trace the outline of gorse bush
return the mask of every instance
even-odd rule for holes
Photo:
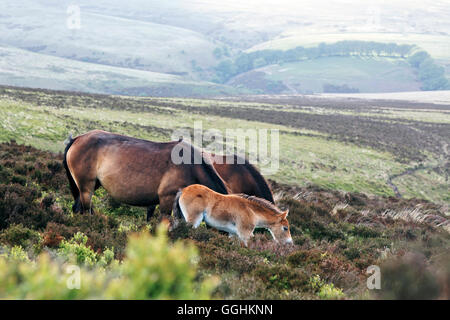
[[[45,252],[34,261],[30,262],[24,250],[19,247],[15,247],[8,252],[0,255],[0,299],[163,299],[208,299],[215,286],[214,279],[199,282],[195,281],[197,276],[197,265],[198,255],[194,246],[180,241],[170,244],[165,230],[167,226],[159,226],[154,237],[146,232],[131,236],[126,249],[126,257],[122,263],[113,263],[113,254],[111,250],[107,250],[100,256],[85,245],[88,237],[78,232],[71,240],[62,242],[58,253],[65,257],[69,256],[76,257],[76,262],[81,263],[79,288],[74,288],[69,285],[77,273],[69,271],[68,267],[74,266],[51,258],[49,254]],[[109,263],[108,269],[102,268]]]

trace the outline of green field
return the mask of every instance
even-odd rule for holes
[[[359,192],[376,195],[393,196],[394,192],[389,182],[389,177],[402,174],[394,181],[404,197],[417,197],[435,201],[448,201],[445,160],[442,142],[448,137],[449,115],[448,110],[419,110],[412,108],[379,108],[375,106],[368,108],[360,107],[357,111],[327,106],[302,106],[278,103],[259,103],[207,100],[162,98],[158,99],[91,96],[65,94],[57,95],[36,91],[22,91],[14,89],[3,89],[0,112],[2,130],[0,141],[13,140],[55,152],[63,150],[63,142],[70,133],[77,135],[93,129],[102,129],[152,140],[169,141],[175,129],[192,129],[196,121],[200,121],[204,130],[215,129],[225,134],[227,129],[239,128],[280,129],[279,154],[279,169],[270,178],[283,183],[298,185],[316,185],[336,190]],[[402,173],[420,165],[431,170],[423,170],[419,179],[414,171],[411,175],[412,183]]]
[[[297,62],[276,64],[254,70],[263,73],[259,76],[272,81],[281,81],[286,87],[283,92],[292,94],[299,93],[319,93],[324,91],[324,85],[346,85],[351,88],[356,89],[360,92],[388,92],[393,90],[398,91],[416,91],[420,90],[420,82],[418,81],[413,69],[409,66],[405,59],[385,58],[363,57],[325,57],[321,58]],[[264,90],[264,87],[252,86],[253,83],[257,82],[255,71],[248,72],[255,74],[255,77],[247,77],[246,74],[238,76],[230,81],[233,86],[241,86]]]

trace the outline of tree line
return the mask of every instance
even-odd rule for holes
[[[227,59],[222,61],[216,66],[215,71],[216,76],[215,81],[223,84],[236,75],[255,69],[269,65],[276,64],[310,60],[322,57],[341,56],[376,56],[400,58],[406,59],[411,66],[417,70],[418,76],[422,84],[422,90],[440,90],[450,88],[449,83],[445,76],[444,68],[436,64],[429,54],[425,51],[418,51],[415,45],[388,43],[384,43],[369,41],[345,41],[340,41],[332,44],[322,43],[315,47],[305,47],[299,46],[295,48],[287,50],[260,50],[247,53],[243,52],[234,59]]]

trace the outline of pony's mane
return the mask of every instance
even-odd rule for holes
[[[271,202],[265,199],[254,196],[250,196],[245,194],[240,193],[242,194],[235,194],[235,195],[245,199],[260,207],[267,209],[269,209],[275,215],[282,214],[283,212]]]
[[[245,165],[248,171],[252,176],[255,180],[261,193],[264,198],[273,204],[275,203],[272,192],[266,180],[262,175],[257,168],[246,159],[245,160]]]
[[[260,172],[254,165],[250,163],[247,157],[241,157],[236,154],[228,155],[217,155],[211,152],[211,155],[213,158],[217,156],[224,158],[221,160],[226,162],[224,163],[228,163],[228,158],[233,156],[233,161],[232,163],[236,164],[240,164],[244,166],[249,174],[252,176],[256,183],[258,189],[260,193],[258,196],[267,200],[273,204],[275,203],[271,189],[267,181]]]

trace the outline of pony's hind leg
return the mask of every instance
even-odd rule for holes
[[[191,222],[194,228],[196,228],[200,225],[203,220],[204,216],[204,212],[203,211],[192,215],[192,217]]]
[[[94,180],[84,184],[83,183],[83,187],[79,188],[81,189],[80,195],[81,209],[81,213],[84,214],[86,212],[93,214],[92,201],[92,196],[94,192],[95,188],[96,181]]]
[[[196,228],[200,225],[203,220],[204,216],[204,212],[202,211],[198,212],[198,211],[187,210],[183,210],[184,208],[182,207],[183,215],[187,223],[192,225],[195,229]]]
[[[192,225],[195,228],[197,228],[203,220],[204,216],[204,210],[200,211],[197,208],[197,210],[191,206],[187,205],[181,200],[179,200],[179,204],[182,214],[184,218],[187,223]]]
[[[75,213],[80,213],[82,211],[82,207],[80,199],[80,196],[78,196],[75,200],[73,205],[72,208],[72,212]]]

